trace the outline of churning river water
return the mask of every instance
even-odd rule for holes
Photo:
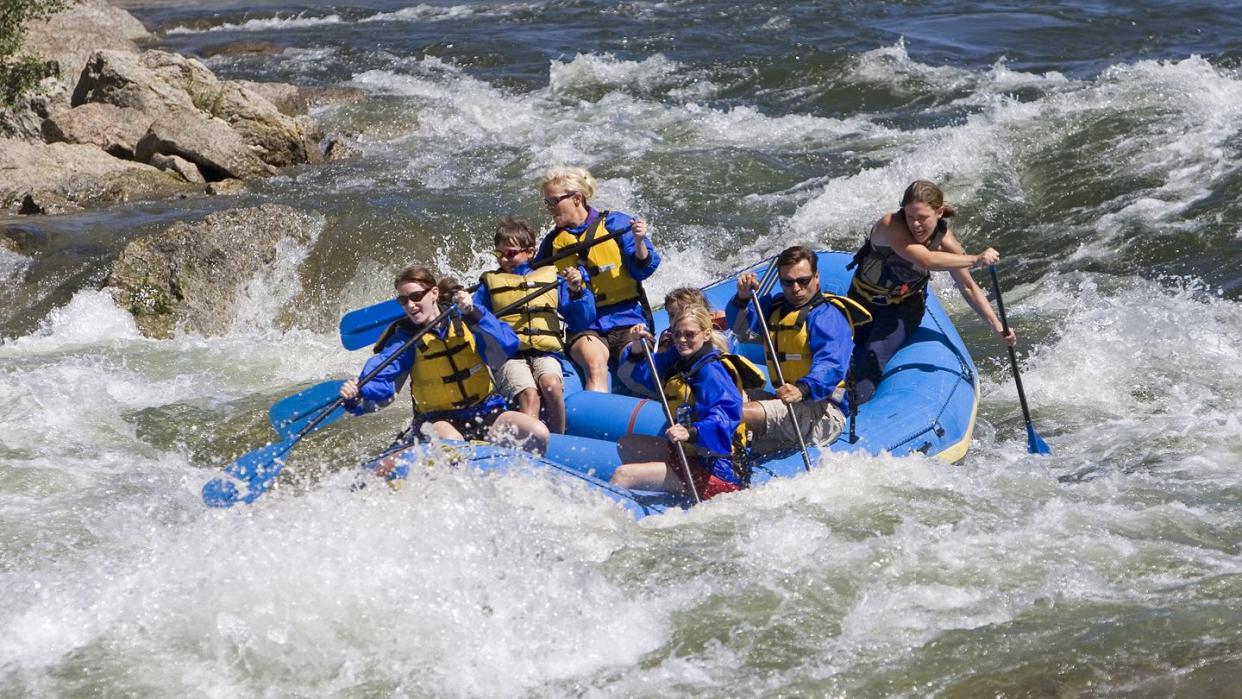
[[[356,134],[361,156],[253,183],[243,196],[135,203],[85,213],[9,221],[31,239],[32,257],[0,253],[0,695],[284,696],[1237,696],[1242,694],[1242,344],[1242,23],[1237,2],[847,1],[815,4],[564,0],[417,4],[399,1],[135,3],[129,7],[169,49],[198,56],[223,77],[360,88],[370,99],[317,111],[327,130]],[[334,326],[341,313],[385,297],[393,271],[415,259],[467,278],[488,266],[492,222],[511,211],[547,227],[535,182],[546,166],[584,164],[600,178],[599,204],[646,216],[665,259],[650,291],[709,281],[795,242],[851,250],[912,178],[939,180],[961,212],[953,224],[969,250],[994,245],[1036,425],[1056,454],[1031,457],[1005,354],[944,278],[935,285],[981,365],[982,402],[972,450],[956,467],[928,459],[831,455],[813,472],[678,513],[634,521],[599,495],[536,473],[482,476],[444,464],[397,491],[350,491],[356,465],[400,427],[402,411],[340,422],[297,448],[280,489],[249,509],[207,511],[197,491],[214,470],[269,439],[265,409],[297,388],[353,373],[364,358],[339,349]],[[128,239],[214,210],[268,201],[320,212],[323,230],[246,285],[244,307],[225,336],[148,340],[97,286]]]

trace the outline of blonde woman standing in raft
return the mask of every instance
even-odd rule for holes
[[[944,201],[943,193],[937,185],[927,180],[918,180],[907,186],[898,211],[885,215],[877,222],[851,265],[855,270],[849,295],[872,313],[872,322],[857,329],[853,362],[856,404],[864,403],[871,398],[889,360],[911,332],[919,326],[924,313],[928,282],[932,271],[948,271],[965,300],[1001,340],[1012,346],[1017,342],[1012,329],[1007,333],[993,311],[985,294],[968,272],[972,267],[996,264],[1000,254],[990,246],[977,254],[967,254],[947,223],[957,210]]]
[[[647,236],[647,223],[621,212],[597,210],[589,204],[596,191],[596,181],[587,170],[579,167],[557,167],[546,172],[539,183],[544,202],[553,219],[554,227],[542,240],[537,258],[549,258],[565,248],[620,232],[618,237],[590,248],[577,256],[557,261],[560,272],[580,264],[586,269],[596,306],[596,319],[589,327],[568,337],[569,355],[586,373],[585,390],[608,392],[608,366],[615,366],[623,349],[629,344],[631,326],[642,324],[652,329],[650,309],[642,283],[656,271],[661,259]]]

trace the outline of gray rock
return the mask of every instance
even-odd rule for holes
[[[135,109],[156,118],[172,113],[198,111],[185,85],[172,85],[148,67],[140,54],[111,50],[100,50],[90,57],[73,92],[71,104],[76,106],[90,102],[97,102]]]
[[[208,183],[205,189],[206,194],[214,196],[238,194],[244,190],[244,184],[241,180],[233,179],[227,179]]]
[[[174,172],[187,182],[201,184],[206,182],[198,168],[192,163],[176,155],[165,155],[157,153],[152,156],[150,164],[161,170]]]
[[[79,0],[63,11],[42,22],[27,23],[23,40],[23,52],[57,63],[63,79],[71,86],[75,84],[90,56],[100,49],[136,53],[138,49],[135,42],[149,40],[154,38],[137,19],[124,10],[110,5],[103,0]]]
[[[250,153],[272,166],[281,167],[318,160],[317,129],[313,121],[305,117],[292,117],[282,113],[272,102],[238,82],[218,80],[200,61],[164,51],[148,51],[138,56],[110,51],[100,51],[91,58],[74,92],[72,103],[101,102],[137,109],[164,121],[164,131],[169,132],[176,123],[164,118],[173,116],[182,120],[188,112],[199,112],[202,116],[218,119],[238,134]],[[190,158],[202,167],[203,162]]]
[[[28,197],[30,210],[63,208],[65,203],[77,205],[164,196],[184,190],[186,185],[178,178],[148,165],[114,158],[95,146],[63,143],[33,144],[11,139],[0,141],[0,208],[17,211]]]
[[[133,159],[137,142],[144,136],[153,119],[142,112],[109,104],[89,103],[73,108],[46,119],[41,127],[44,139],[47,143],[60,142],[96,145],[117,158]]]
[[[195,164],[206,180],[212,181],[231,178],[261,177],[272,174],[273,170],[254,153],[238,133],[221,120],[206,117],[192,111],[166,116],[156,120],[136,146],[136,160],[149,163],[155,154],[177,155]]]
[[[351,137],[343,135],[335,135],[328,138],[324,151],[324,160],[329,162],[349,159],[357,156],[362,152],[357,144],[356,140]]]
[[[310,243],[322,227],[322,216],[284,206],[267,204],[256,208],[236,209],[213,214],[194,226],[180,221],[162,232],[131,241],[116,261],[104,285],[122,307],[133,313],[140,331],[151,337],[171,338],[178,328],[206,335],[218,335],[227,331],[234,317],[238,290],[276,260],[279,243],[288,239],[301,244]]]
[[[69,109],[70,89],[64,81],[50,77],[41,87],[40,91],[27,95],[16,107],[9,109],[0,109],[0,139],[17,139],[32,143],[43,143],[42,125],[45,120]]]

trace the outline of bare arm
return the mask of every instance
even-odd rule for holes
[[[974,280],[967,269],[951,269],[950,273],[958,289],[968,304],[999,339],[1012,346],[1016,344],[1016,336],[1011,327],[1007,334],[1003,328],[1002,324],[995,314],[985,293]],[[943,244],[944,248],[955,248],[960,251],[962,246],[950,232],[945,238]]]
[[[977,255],[966,254],[959,244],[952,246],[946,244],[951,240],[956,244],[956,239],[951,230],[947,232],[940,251],[931,251],[924,244],[917,241],[909,231],[904,221],[888,214],[873,227],[872,238],[878,244],[890,246],[898,256],[929,271],[948,271],[958,269],[969,269],[977,264],[994,264],[999,257],[995,250],[989,248]]]

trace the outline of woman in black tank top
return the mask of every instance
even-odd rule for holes
[[[906,338],[921,322],[925,307],[926,286],[931,271],[948,271],[967,302],[1000,339],[1012,346],[1017,342],[1013,330],[1005,333],[985,294],[968,273],[973,266],[996,264],[1000,254],[990,246],[978,254],[967,254],[946,221],[956,213],[955,208],[945,203],[941,189],[931,181],[917,180],[905,189],[899,211],[883,216],[875,225],[854,260],[855,274],[849,295],[866,306],[873,314],[873,322],[859,327],[855,339],[855,352],[852,364],[855,387],[855,405],[869,400],[882,377],[884,367]]]

